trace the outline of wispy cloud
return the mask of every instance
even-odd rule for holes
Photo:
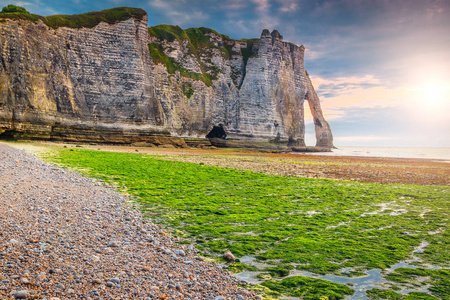
[[[380,80],[375,78],[373,75],[366,75],[362,77],[340,77],[333,79],[326,79],[312,76],[312,80],[316,86],[317,91],[319,96],[327,98],[330,98],[345,94],[346,95],[355,91],[356,90],[364,90],[380,86]]]
[[[244,9],[248,5],[247,1],[235,0],[229,0],[225,1],[220,4],[221,10],[226,11],[232,11]]]
[[[110,2],[115,4],[113,5],[117,5],[121,4],[126,3],[127,0],[107,0]]]
[[[29,12],[38,14],[43,15],[47,15],[58,14],[61,12],[51,6],[47,5],[46,6],[45,0],[41,1],[42,0],[19,1],[1,0],[0,0],[0,8],[7,5],[12,4],[26,8]]]
[[[257,11],[262,14],[265,15],[269,12],[270,6],[270,1],[268,0],[251,0],[256,6]]]
[[[167,1],[159,0],[151,0],[147,3],[151,6],[155,8],[166,9],[170,8],[172,6],[171,2]]]
[[[200,9],[195,5],[191,5],[191,2],[184,0],[165,1],[163,0],[152,0],[147,3],[153,8],[156,9],[161,13],[163,13],[165,17],[169,22],[165,22],[184,27],[189,26],[193,26],[193,24],[200,24],[205,21],[209,18],[209,14],[204,9]]]
[[[282,5],[279,7],[279,11],[285,13],[292,13],[296,11],[299,6],[299,1],[295,0],[278,0],[278,2]]]

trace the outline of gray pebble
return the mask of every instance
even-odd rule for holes
[[[108,242],[107,246],[110,247],[118,247],[119,245],[120,244],[116,241],[112,241]]]
[[[120,284],[120,279],[117,277],[113,278],[109,281],[115,284]]]
[[[106,286],[109,287],[114,287],[115,285],[113,282],[109,281],[107,283],[106,281]]]
[[[27,299],[29,295],[28,291],[24,290],[23,290],[16,292],[14,295],[15,299]]]

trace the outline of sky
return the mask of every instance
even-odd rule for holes
[[[183,28],[196,27],[208,27],[236,39],[259,37],[263,29],[277,30],[284,36],[284,40],[306,47],[305,66],[312,79],[316,91],[320,97],[324,114],[332,129],[336,146],[427,147],[450,147],[450,0],[224,0],[12,0],[0,0],[0,7],[12,4],[23,6],[30,12],[42,15],[63,14],[75,14],[121,6],[140,7],[149,14],[149,26],[160,24],[178,25]],[[306,143],[314,146],[314,128],[310,114],[306,111]]]

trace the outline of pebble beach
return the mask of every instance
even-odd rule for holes
[[[240,282],[221,266],[204,260],[197,252],[193,245],[179,243],[179,239],[168,234],[156,224],[142,218],[141,214],[130,205],[122,195],[97,180],[84,177],[78,173],[45,163],[24,151],[0,143],[0,299],[179,299],[261,299],[255,292],[238,286]]]

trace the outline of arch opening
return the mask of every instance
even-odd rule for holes
[[[314,146],[316,143],[315,128],[314,119],[311,112],[308,101],[304,101],[304,115],[305,133],[305,137],[304,139],[306,146]]]

